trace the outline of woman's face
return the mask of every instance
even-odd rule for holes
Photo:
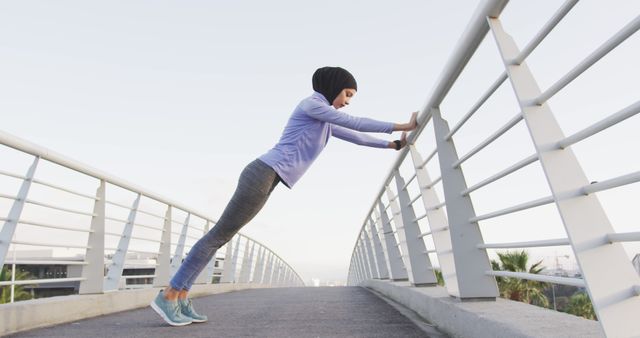
[[[332,104],[332,106],[336,109],[342,108],[343,107],[349,104],[350,99],[356,94],[356,90],[354,89],[348,88],[344,88],[338,95],[334,100]]]

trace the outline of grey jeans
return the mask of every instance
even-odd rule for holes
[[[170,282],[171,287],[177,290],[189,290],[200,273],[215,255],[216,251],[226,243],[261,210],[273,190],[280,181],[279,177],[272,168],[257,158],[245,167],[240,176],[236,190],[233,196],[215,226],[192,247],[188,255]]]

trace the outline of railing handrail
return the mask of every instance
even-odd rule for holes
[[[497,16],[504,8],[507,4],[509,0],[484,0],[477,8],[472,16],[472,19],[462,34],[456,45],[452,54],[438,78],[434,87],[431,92],[427,101],[421,110],[418,119],[418,128],[409,134],[407,138],[407,144],[413,144],[427,124],[431,117],[431,109],[438,107],[459,76],[477,48],[485,37],[489,29],[488,25],[485,18],[488,16],[493,17]],[[391,166],[389,173],[384,180],[378,193],[372,203],[367,215],[371,214],[379,199],[385,192],[385,188],[394,175],[394,171],[401,165],[409,152],[408,147],[401,149],[395,161]],[[361,232],[366,224],[366,217],[360,230]]]
[[[484,0],[477,8],[439,78],[419,116],[417,129],[409,135],[406,148],[401,151],[385,177],[362,224],[353,248],[347,280],[351,285],[378,278],[400,281],[408,280],[412,286],[435,285],[441,276],[449,295],[463,299],[494,299],[500,295],[496,278],[513,278],[585,287],[603,331],[612,336],[640,336],[640,324],[629,319],[634,310],[640,310],[640,278],[620,242],[640,242],[640,232],[617,232],[595,193],[640,182],[640,171],[632,171],[627,174],[591,182],[571,146],[640,113],[640,101],[635,102],[567,137],[546,101],[561,90],[640,29],[640,15],[636,16],[545,90],[541,90],[536,78],[525,62],[527,58],[579,1],[565,0],[522,50],[503,27],[499,16],[507,1]],[[504,71],[451,129],[440,111],[440,105],[490,30]],[[567,236],[563,238],[546,239],[544,234],[540,239],[499,243],[485,243],[480,222],[554,203]],[[491,250],[565,246],[573,251],[580,270],[578,278],[567,278],[529,272],[510,272],[494,268],[487,251]],[[508,207],[478,214],[474,208],[471,193],[525,167],[536,161],[543,171],[549,193]],[[517,126],[522,125],[535,150],[534,154],[468,187],[463,164]],[[479,141],[474,140],[466,154],[459,155],[453,137],[490,98],[494,97],[507,78],[519,108],[511,119]],[[435,148],[424,161],[415,142],[428,125],[434,129]],[[438,155],[439,178],[432,180],[426,165],[434,155]],[[431,260],[436,256],[441,269],[440,277],[435,275]],[[417,215],[413,205],[421,198],[425,214]],[[443,201],[433,186],[442,181]],[[412,167],[405,179],[403,172],[405,161]],[[409,190],[415,187],[420,192],[415,198]],[[429,223],[418,224],[425,217]],[[428,232],[420,228],[428,225]]]
[[[2,144],[15,149],[41,158],[73,170],[104,181],[108,183],[133,192],[139,193],[146,197],[177,208],[206,220],[213,220],[213,217],[209,216],[205,213],[185,206],[178,202],[115,176],[78,161],[36,144],[20,138],[4,131],[0,130],[0,144]]]
[[[0,130],[0,143],[17,150],[27,153],[87,175],[104,181],[108,183],[136,193],[164,204],[169,205],[186,212],[211,222],[216,223],[214,218],[201,211],[187,207],[171,199],[129,182],[123,179],[100,170],[44,147],[20,138],[4,131]],[[268,248],[267,246],[251,237],[238,232],[238,235],[247,238],[263,247]],[[286,261],[272,251],[272,253],[287,265],[302,280],[298,274]]]
[[[206,228],[193,226],[187,217],[184,222],[157,215],[138,208],[138,200],[143,196],[172,208],[180,210],[187,214],[196,216],[210,224],[218,222],[203,212],[188,207],[171,199],[141,187],[128,181],[105,172],[41,146],[0,130],[0,144],[24,153],[34,156],[36,160],[41,159],[69,169],[96,179],[104,184],[110,184],[134,193],[138,195],[133,207],[118,203],[101,199],[34,178],[32,174],[26,176],[0,170],[0,175],[20,179],[24,182],[30,182],[47,186],[73,194],[92,199],[96,202],[113,205],[126,209],[133,213],[139,212],[160,218],[172,224],[177,224],[204,232]],[[259,264],[265,264],[267,255],[273,256],[273,268],[280,266],[284,269],[281,278],[286,274],[292,274],[286,277],[304,284],[299,274],[280,256],[261,242],[241,233],[237,233],[237,238],[244,238],[255,246],[256,254],[261,249],[265,260]],[[14,200],[14,204],[19,202],[33,204],[70,213],[80,214],[94,217],[99,216],[96,214],[62,207],[26,198],[26,194],[14,196],[0,193],[1,198]],[[73,228],[40,222],[29,221],[22,219],[19,211],[16,217],[0,217],[0,220],[7,222],[22,223],[62,230],[69,230],[81,232],[94,233],[89,229]],[[90,246],[22,241],[17,241],[10,237],[10,242],[15,244],[84,249],[90,248]],[[160,227],[144,225],[132,219],[125,219],[102,215],[105,220],[117,221],[126,225],[146,227],[154,230],[165,231]],[[165,241],[128,235],[127,238],[149,241],[163,245]],[[156,251],[149,251],[129,249],[127,245],[127,251],[141,253],[160,254],[160,250]],[[170,243],[180,247],[180,251],[193,246],[185,243]],[[124,237],[125,233],[121,234],[105,231],[103,235]],[[197,240],[195,236],[184,233],[184,237]],[[183,236],[180,232],[170,231],[174,235]],[[18,281],[14,282],[7,282],[7,285],[17,285]],[[105,250],[118,250],[120,249],[104,247]],[[35,283],[40,280],[30,280],[25,282]],[[247,255],[243,249],[236,251]],[[249,277],[251,272],[246,273],[245,278]],[[248,259],[251,263],[255,255]]]

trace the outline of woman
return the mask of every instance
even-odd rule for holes
[[[276,185],[281,182],[291,189],[306,171],[326,145],[331,135],[353,143],[370,147],[400,149],[406,145],[406,132],[416,128],[417,111],[412,114],[409,123],[398,124],[351,116],[336,110],[349,104],[351,98],[356,94],[357,86],[355,78],[347,71],[339,67],[324,67],[316,70],[312,78],[314,93],[309,97],[301,101],[292,114],[278,143],[269,151],[246,166],[240,176],[235,193],[215,226],[194,245],[179,269],[170,281],[170,285],[159,293],[150,306],[170,325],[177,326],[187,325],[193,322],[205,322],[208,317],[196,313],[188,296],[188,292],[197,277],[214,256],[217,250],[226,243],[246,224],[253,218],[264,205]],[[395,131],[404,131],[400,140],[390,142],[375,138],[361,132],[391,133]]]

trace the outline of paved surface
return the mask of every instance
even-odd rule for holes
[[[18,333],[8,337],[162,337],[308,337],[445,337],[428,325],[419,321],[405,309],[399,309],[366,289],[358,287],[327,287],[323,288],[295,288],[257,289],[219,294],[193,299],[194,307],[199,313],[206,314],[210,320],[205,323],[195,323],[182,327],[173,327],[168,325],[149,307],[89,319],[81,321]]]

